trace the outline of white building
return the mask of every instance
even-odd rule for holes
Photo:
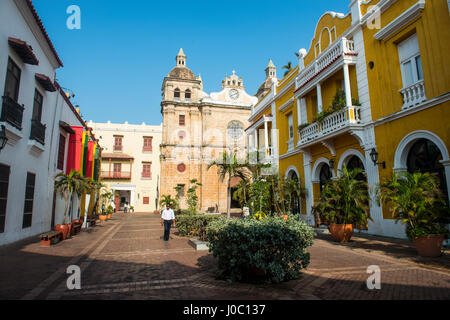
[[[162,136],[162,125],[147,125],[144,123],[140,125],[129,124],[126,122],[123,124],[114,124],[108,121],[107,123],[94,123],[91,121],[87,124],[96,134],[103,149],[102,154],[101,177],[102,181],[115,195],[114,199],[116,210],[123,211],[125,204],[134,207],[134,212],[152,212],[158,209],[159,186],[160,176],[160,147]]]
[[[4,149],[0,151],[0,245],[9,243],[48,231],[56,224],[62,223],[64,206],[61,197],[54,194],[54,177],[57,172],[65,169],[69,137],[73,127],[87,128],[58,84],[54,82],[56,70],[63,65],[48,36],[30,0],[1,0],[0,5],[0,91],[2,98],[0,106],[0,125],[4,126],[4,130],[8,140]]]

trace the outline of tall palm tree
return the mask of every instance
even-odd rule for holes
[[[75,195],[79,197],[82,194],[86,187],[86,180],[79,171],[73,170],[67,175],[63,171],[55,176],[55,190],[61,194],[65,200],[66,204],[64,216],[64,224],[66,224],[69,216],[69,208],[72,208],[73,198]],[[72,213],[70,209],[70,221]]]
[[[231,216],[230,212],[231,202],[231,179],[235,177],[241,178],[243,180],[248,180],[249,176],[248,168],[248,164],[240,161],[237,158],[236,153],[233,154],[224,152],[222,156],[222,159],[213,161],[209,164],[207,170],[216,165],[218,171],[219,179],[222,183],[227,179],[228,183],[227,188],[227,217],[230,218]]]
[[[282,68],[282,69],[286,69],[286,73],[285,71],[284,76],[285,76],[290,72],[292,71],[292,63],[290,62],[288,62],[286,66],[285,64]]]

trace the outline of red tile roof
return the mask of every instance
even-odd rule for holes
[[[61,87],[58,82],[55,81],[54,85],[59,91],[61,95],[64,99],[68,105],[69,107],[84,127],[84,128],[88,129],[88,128],[85,122],[77,111],[72,104],[70,100],[66,95],[62,88]]]
[[[63,67],[63,64],[56,51],[46,31],[41,19],[40,18],[32,2],[32,0],[26,0],[26,2],[34,17],[36,21],[36,22],[40,28],[42,33],[47,41],[48,44],[54,55],[60,66],[61,67]]]

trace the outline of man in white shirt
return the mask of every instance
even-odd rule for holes
[[[175,226],[175,215],[172,206],[166,206],[161,215],[161,225],[164,226],[164,241],[168,242],[170,235],[170,230],[173,223],[174,228]]]

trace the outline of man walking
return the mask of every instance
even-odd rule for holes
[[[166,205],[166,207],[163,211],[161,217],[161,226],[164,226],[164,241],[168,242],[170,235],[170,230],[173,224],[174,228],[175,226],[175,215],[171,205]]]

